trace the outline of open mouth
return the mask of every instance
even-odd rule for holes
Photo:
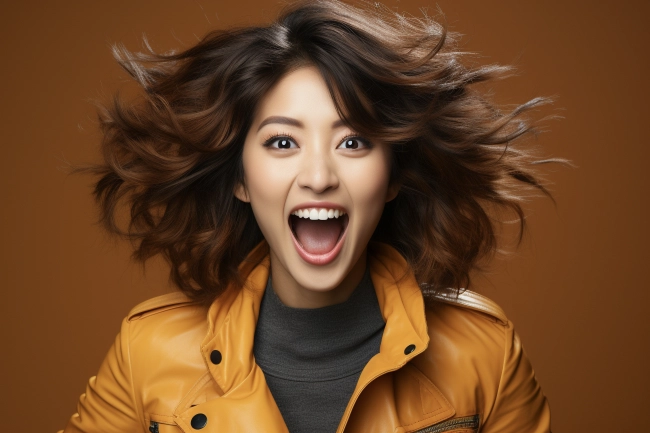
[[[300,256],[309,263],[319,265],[327,264],[336,258],[342,247],[345,237],[349,220],[348,214],[340,210],[321,208],[311,208],[295,211],[289,217],[289,225],[291,229],[293,241]]]

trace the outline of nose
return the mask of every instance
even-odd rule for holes
[[[338,187],[339,183],[339,179],[336,170],[335,163],[329,155],[327,151],[319,150],[314,150],[305,153],[300,166],[300,171],[297,177],[297,183],[299,187],[311,189],[315,193],[319,194]]]

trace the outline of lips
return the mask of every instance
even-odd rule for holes
[[[317,207],[303,206],[293,211],[289,218],[289,225],[291,229],[292,239],[299,255],[308,263],[316,265],[324,265],[329,263],[337,257],[341,250],[346,237],[349,218],[346,212],[338,207],[319,207],[325,204],[321,204]]]

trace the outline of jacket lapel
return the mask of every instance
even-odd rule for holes
[[[247,278],[242,290],[227,290],[210,308],[208,314],[208,332],[201,346],[204,359],[212,376],[223,392],[222,396],[190,408],[178,416],[177,423],[187,432],[197,431],[192,426],[192,421],[198,415],[203,415],[209,419],[201,431],[208,433],[217,431],[287,433],[285,424],[267,385],[262,371],[255,362],[253,354],[253,344],[256,325],[262,296],[267,282],[269,271],[268,247],[266,243],[261,243],[249,255],[240,268],[240,273]],[[213,355],[218,350],[218,356]]]

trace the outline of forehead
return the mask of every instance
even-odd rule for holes
[[[326,84],[318,69],[312,66],[306,66],[293,70],[282,77],[260,100],[257,107],[254,123],[258,124],[264,121],[268,116],[286,116],[303,122],[320,121],[330,122],[340,120],[333,100]]]

